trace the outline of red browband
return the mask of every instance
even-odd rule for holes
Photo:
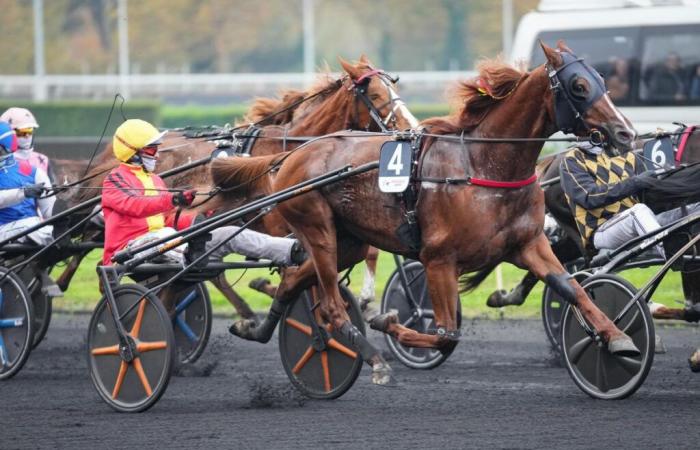
[[[478,186],[494,188],[505,188],[514,189],[524,187],[534,183],[537,181],[537,175],[533,174],[532,176],[524,180],[514,181],[500,181],[476,178],[472,177],[469,180],[470,184]]]
[[[682,137],[676,153],[676,163],[680,164],[686,145],[690,135],[695,131],[696,126],[690,126],[682,133]]]

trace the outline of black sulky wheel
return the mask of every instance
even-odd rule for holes
[[[43,290],[42,278],[39,276],[34,276],[29,282],[27,286],[32,302],[34,314],[34,336],[32,345],[32,349],[36,348],[46,335],[50,324],[52,313],[52,297],[48,296]]]
[[[179,362],[184,364],[196,362],[205,349],[209,339],[212,325],[212,310],[209,293],[204,283],[199,283],[184,291],[176,303],[176,313],[173,319],[173,326]]]
[[[638,299],[632,303],[631,307],[616,323],[619,328],[631,337],[642,354],[637,357],[623,357],[611,355],[605,344],[597,342],[586,333],[572,306],[566,304],[562,316],[562,346],[565,364],[575,383],[590,396],[601,399],[620,399],[630,396],[643,384],[652,364],[654,355],[654,327],[650,312],[644,300]],[[635,287],[619,276],[610,274],[601,274],[590,277],[581,284],[594,303],[609,317],[614,320],[627,304],[631,302],[636,292]]]
[[[350,345],[345,338],[341,336],[327,323],[320,319],[313,293],[317,289],[311,288],[290,303],[282,317],[279,330],[279,348],[284,369],[294,386],[307,396],[319,399],[334,399],[340,397],[353,385],[361,370],[363,362],[360,356]],[[361,333],[365,334],[364,324],[358,303],[347,287],[340,285],[340,292],[347,305],[347,310],[352,322]],[[319,324],[318,329],[313,323]],[[316,335],[323,338],[315,339]]]
[[[555,292],[545,285],[542,296],[541,313],[545,332],[552,348],[557,355],[561,355],[561,327],[562,315],[566,302]],[[573,275],[576,280],[580,283],[592,275],[587,272],[578,272]]]
[[[123,317],[119,320],[127,333],[132,344],[133,354],[131,358],[121,349],[115,321],[105,298],[99,302],[92,316],[88,331],[88,364],[93,384],[104,401],[119,412],[138,412],[146,410],[155,404],[166,389],[175,363],[175,342],[171,320],[158,297],[152,294],[145,295],[146,289],[139,285],[129,284],[116,287],[113,292],[118,312]]]
[[[27,359],[31,350],[31,345],[33,337],[34,324],[32,319],[33,311],[30,296],[23,282],[18,276],[4,268],[0,268],[0,380],[9,379],[20,371]]]
[[[416,260],[403,263],[408,288],[411,294],[410,299],[402,282],[400,273],[397,268],[389,278],[382,297],[381,312],[385,313],[393,309],[398,311],[400,323],[421,333],[434,333],[436,329],[433,310],[427,287],[427,281],[423,265]],[[392,354],[402,363],[408,367],[415,369],[432,369],[446,361],[453,351],[454,347],[448,351],[442,352],[436,349],[416,348],[403,346],[392,336],[385,334],[385,340]],[[457,323],[460,328],[462,319],[461,308],[461,302],[457,300]]]

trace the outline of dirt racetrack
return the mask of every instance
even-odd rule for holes
[[[268,448],[438,448],[697,448],[700,401],[700,375],[689,372],[686,361],[693,347],[700,344],[698,327],[657,327],[669,351],[657,356],[647,382],[632,398],[621,401],[595,401],[582,393],[550,355],[540,321],[465,321],[463,340],[448,362],[433,371],[414,371],[393,360],[398,388],[371,387],[367,367],[349,393],[335,401],[314,401],[303,398],[290,385],[281,366],[275,337],[267,346],[242,341],[227,334],[228,321],[215,320],[209,347],[197,365],[181,369],[158,404],[146,413],[131,415],[115,413],[99,399],[90,381],[86,365],[85,344],[86,316],[55,315],[46,339],[32,354],[23,371],[11,380],[0,383],[0,448]],[[372,332],[373,342],[385,348],[380,336]]]

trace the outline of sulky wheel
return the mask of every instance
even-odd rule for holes
[[[0,268],[0,380],[9,379],[21,370],[30,353],[34,327],[32,318],[33,312],[30,296],[24,284],[18,276],[4,268]]]
[[[34,276],[29,282],[27,286],[32,300],[34,315],[34,336],[32,346],[33,349],[43,340],[49,328],[52,312],[52,297],[48,296],[43,290],[42,278],[39,276]]]
[[[385,313],[393,309],[398,311],[400,323],[421,333],[434,333],[436,329],[434,322],[434,315],[427,287],[427,281],[424,268],[417,260],[403,263],[408,289],[411,295],[409,299],[398,268],[393,272],[388,281],[382,297],[381,312]],[[434,349],[407,347],[402,345],[392,336],[385,333],[384,337],[391,352],[402,364],[414,369],[431,369],[438,366],[448,359],[454,348],[444,352]],[[457,300],[457,325],[461,328],[461,303]]]
[[[176,314],[173,320],[173,326],[178,355],[179,363],[193,363],[201,356],[208,342],[212,324],[212,309],[208,291],[204,283],[199,283],[181,293],[176,303]]]
[[[631,337],[642,354],[637,357],[625,357],[615,356],[609,353],[605,344],[596,342],[584,329],[573,307],[566,305],[562,315],[562,346],[566,367],[577,385],[585,392],[594,398],[607,399],[620,399],[632,395],[643,383],[652,365],[654,353],[654,326],[646,302],[642,299],[637,299],[615,325]],[[602,274],[590,277],[581,284],[593,302],[609,317],[614,320],[623,309],[634,297],[636,290],[629,282],[616,275]]]
[[[129,284],[114,288],[113,293],[121,324],[127,334],[126,345],[121,347],[115,320],[107,301],[104,297],[98,304],[91,318],[88,333],[88,363],[93,384],[104,401],[117,411],[124,412],[141,412],[154,405],[166,389],[175,363],[175,342],[171,320],[158,298],[152,294],[145,295],[146,289],[139,285]]]
[[[545,332],[553,350],[555,351],[557,355],[561,355],[561,325],[562,315],[566,302],[560,296],[547,286],[545,285],[542,296],[542,302],[541,306],[542,318]],[[579,272],[573,275],[576,280],[580,283],[592,275],[587,272]]]
[[[316,304],[313,293],[317,290],[312,287],[290,303],[282,317],[279,332],[279,345],[282,362],[285,370],[292,383],[307,396],[320,399],[332,399],[340,397],[353,385],[361,370],[363,362],[360,356],[349,344],[346,339],[338,334],[330,325],[321,320],[317,309],[312,306]],[[340,292],[347,305],[347,310],[352,322],[359,331],[365,334],[365,329],[359,306],[353,295],[344,285],[339,285]],[[312,320],[320,326],[312,325]]]

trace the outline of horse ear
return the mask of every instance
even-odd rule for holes
[[[367,56],[364,53],[360,55],[359,62],[368,65],[372,64],[371,63]]]
[[[339,63],[340,63],[344,71],[353,79],[358,79],[361,75],[361,71],[356,67],[342,58],[342,57],[338,56]]]
[[[548,46],[541,40],[538,41],[542,49],[549,64],[553,67],[559,67],[563,62],[561,55],[554,49]]]
[[[568,47],[563,39],[559,39],[557,42],[557,49],[561,50],[559,51],[563,51],[574,54],[573,53],[573,51]]]

